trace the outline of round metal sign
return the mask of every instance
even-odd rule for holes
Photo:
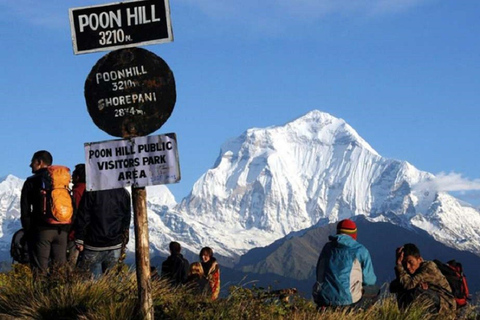
[[[157,130],[165,123],[172,113],[176,100],[175,80],[172,72],[164,60],[148,50],[137,48],[127,48],[111,52],[100,59],[92,69],[85,82],[85,97],[88,111],[95,124],[108,134],[122,138],[147,135]]]

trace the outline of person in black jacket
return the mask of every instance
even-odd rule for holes
[[[47,222],[44,217],[44,198],[42,191],[45,178],[48,174],[48,167],[52,165],[53,159],[52,155],[46,150],[41,150],[34,153],[30,165],[33,175],[27,178],[22,188],[20,201],[21,213],[21,223],[24,230],[27,243],[28,244],[30,265],[35,276],[39,274],[46,274],[50,263],[54,266],[60,266],[66,263],[66,251],[68,231],[70,228],[70,223],[60,224],[52,224]]]
[[[131,202],[130,195],[124,187],[119,189],[85,192],[81,200],[77,214],[74,228],[77,248],[80,252],[79,260],[77,265],[81,270],[88,271],[98,276],[110,269],[119,261],[122,248],[128,241],[128,235],[131,218]]]
[[[185,259],[181,253],[181,245],[177,242],[170,242],[169,247],[171,255],[165,260],[162,264],[161,276],[169,279],[172,285],[179,285],[185,283],[189,270],[189,263],[187,259]]]

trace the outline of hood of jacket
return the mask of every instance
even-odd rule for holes
[[[338,235],[333,235],[329,236],[329,240],[333,242],[336,246],[341,247],[357,247],[359,244],[356,240],[351,237],[351,236],[343,234],[336,234]]]

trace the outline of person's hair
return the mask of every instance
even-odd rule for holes
[[[190,265],[189,272],[189,276],[194,275],[199,275],[199,277],[203,277],[204,275],[204,271],[201,263],[199,262],[194,262]]]
[[[73,177],[76,177],[77,181],[77,182],[84,183],[86,182],[86,177],[85,164],[81,163],[76,165],[74,170],[72,174]]]
[[[403,245],[403,251],[404,257],[410,256],[414,256],[416,258],[420,258],[421,256],[420,251],[416,245],[411,243],[406,243],[408,244]]]
[[[210,257],[214,256],[213,255],[213,250],[209,247],[206,247],[202,248],[199,254],[199,258],[202,259],[202,257],[205,253]]]
[[[32,159],[36,160],[41,161],[48,166],[50,166],[53,162],[53,158],[49,151],[44,150],[40,150],[40,151],[35,152],[33,156],[32,155]]]
[[[181,247],[180,243],[173,241],[171,243],[170,241],[169,248],[171,253],[175,254],[179,254],[181,251]]]

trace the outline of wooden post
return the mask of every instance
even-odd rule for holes
[[[147,320],[154,320],[154,313],[151,289],[150,261],[149,248],[149,238],[147,212],[146,201],[146,192],[145,187],[137,188],[132,186],[132,197],[134,212],[135,249],[136,253],[136,267],[139,305],[139,310],[141,314],[141,318]]]
[[[176,91],[173,73],[163,59],[144,49],[136,48],[123,48],[109,53],[97,62],[88,75],[84,89],[88,112],[97,126],[108,134],[126,139],[135,137],[146,136],[160,128],[171,115],[176,101]],[[149,247],[148,224],[146,202],[146,191],[144,187],[132,187],[132,194],[134,218],[136,268],[139,304],[138,308],[141,319],[154,320],[154,315],[151,284]],[[123,106],[105,108],[102,101],[118,95],[118,88],[105,78],[99,81],[99,75],[119,72],[126,69],[138,71],[132,73],[128,80],[137,85],[131,86],[125,92],[132,95],[153,94],[159,99],[152,102],[144,99],[129,102]],[[178,179],[181,173],[178,171]]]

